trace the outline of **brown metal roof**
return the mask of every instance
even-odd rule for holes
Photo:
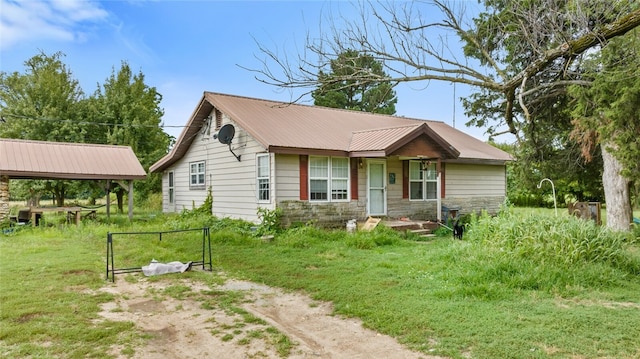
[[[444,155],[445,159],[454,159],[458,158],[460,154],[456,149],[443,139],[424,121],[419,121],[412,125],[408,126],[397,127],[354,132],[352,140],[349,149],[350,154],[355,157],[364,157],[387,156],[391,155],[394,151],[414,140],[421,135],[425,135],[433,142],[442,149],[441,153]]]
[[[63,179],[108,179],[119,180],[146,179],[146,173],[131,148],[127,146],[121,146],[54,142],[8,139],[0,139],[0,175],[5,175],[11,178],[40,178]]]
[[[512,159],[510,155],[502,151],[439,121],[423,120],[322,107],[297,104],[290,104],[266,100],[209,92],[205,92],[202,99],[170,153],[152,166],[149,171],[154,172],[162,171],[184,155],[204,121],[214,107],[224,113],[245,130],[265,148],[272,152],[305,153],[315,153],[324,151],[328,153],[339,153],[347,156],[357,153],[359,156],[389,154],[389,149],[396,148],[409,138],[408,134],[417,131],[435,141],[450,154],[451,158],[457,158],[463,160],[508,161]]]

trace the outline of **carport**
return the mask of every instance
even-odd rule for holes
[[[130,146],[53,142],[10,139],[0,139],[0,221],[7,219],[9,215],[9,179],[53,179],[105,181],[107,196],[110,192],[111,185],[114,181],[128,191],[128,213],[129,219],[133,219],[133,181],[137,179],[146,179],[146,173]],[[110,212],[110,201],[106,201],[107,216]]]

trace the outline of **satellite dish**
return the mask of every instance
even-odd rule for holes
[[[222,127],[217,134],[217,137],[220,143],[230,145],[233,138],[235,134],[235,129],[233,125],[231,124],[227,124],[223,126]]]
[[[218,132],[213,137],[218,139],[220,143],[228,145],[230,151],[235,157],[240,162],[240,155],[236,155],[231,148],[231,143],[235,134],[235,127],[231,124],[227,124],[222,126]]]

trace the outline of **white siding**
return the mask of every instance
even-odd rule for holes
[[[240,156],[241,161],[237,160],[229,150],[229,146],[222,144],[216,140],[209,157],[213,165],[211,169],[212,180],[213,212],[214,216],[236,218],[257,222],[257,211],[258,207],[256,173],[256,154],[265,152],[263,147],[236,124],[224,117],[223,124],[232,123],[235,127],[235,136],[230,147],[235,154]],[[263,203],[259,206],[270,208],[270,204]],[[271,171],[273,174],[273,163],[271,159]]]
[[[229,151],[229,146],[221,143],[217,139],[213,139],[213,130],[209,135],[198,134],[185,156],[163,172],[163,211],[168,212],[174,211],[178,212],[200,206],[206,198],[208,187],[212,190],[213,204],[212,211],[215,216],[237,218],[257,222],[257,211],[256,154],[265,152],[264,148],[225,115],[223,119],[223,125],[231,122],[235,127],[235,135],[231,145],[234,153],[240,156],[241,162]],[[205,189],[189,189],[189,162],[205,160],[206,170]],[[174,171],[175,207],[170,205],[168,199],[168,175],[169,171]],[[271,203],[260,203],[261,207],[273,208],[274,164],[271,155],[271,184],[272,188]]]
[[[300,182],[299,159],[299,155],[283,155],[279,154],[274,156],[276,164],[275,167],[276,201],[295,200],[299,200]]]
[[[403,173],[402,162],[396,157],[390,157],[387,162],[387,199],[402,199],[403,183]],[[393,184],[389,183],[389,178],[388,178],[391,173],[395,173],[395,183]]]
[[[506,195],[506,185],[505,166],[501,165],[485,165],[459,164],[447,163],[445,170],[445,186],[446,198],[465,197],[502,196]]]
[[[202,135],[198,134],[192,145],[187,153],[171,167],[164,171],[163,176],[163,212],[180,212],[185,209],[189,210],[201,206],[207,195],[207,189],[210,185],[211,161],[207,158],[213,147],[213,140]],[[190,163],[199,161],[205,161],[205,188],[190,189]],[[168,173],[174,170],[174,195],[175,201],[173,205],[169,204],[168,191]]]

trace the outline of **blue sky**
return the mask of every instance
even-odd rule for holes
[[[5,72],[25,72],[24,62],[41,51],[50,54],[59,51],[66,55],[63,59],[86,94],[94,93],[98,84],[103,84],[114,68],[119,70],[122,60],[128,62],[133,71],[145,74],[145,84],[156,88],[163,97],[165,132],[177,137],[206,90],[243,96],[288,101],[297,95],[257,81],[254,73],[242,68],[262,68],[257,42],[280,53],[301,54],[307,35],[317,36],[321,27],[327,28],[327,19],[339,15],[347,19],[356,15],[353,5],[344,1],[129,1],[54,0],[56,1],[26,0],[26,1],[0,0],[0,70]],[[454,86],[448,83],[414,83],[397,86],[398,102],[396,115],[443,121],[480,139],[487,139],[482,129],[464,127],[466,121],[459,99],[454,98]],[[456,85],[456,97],[464,96],[471,91],[461,85]],[[312,105],[309,96],[301,102]]]

